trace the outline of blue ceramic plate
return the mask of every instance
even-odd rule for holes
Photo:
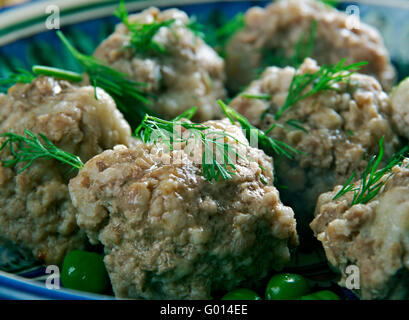
[[[63,31],[78,48],[85,53],[91,54],[99,43],[112,32],[118,20],[112,15],[119,1],[84,0],[37,0],[26,2],[17,6],[0,9],[0,79],[18,67],[29,68],[35,64],[47,65],[80,71],[79,66],[61,45],[54,31],[46,29],[47,9],[51,5],[56,5],[60,10],[60,25]],[[55,290],[46,288],[44,282],[47,277],[44,266],[37,265],[27,254],[20,249],[0,242],[0,271],[0,295],[0,299],[109,299],[113,297],[96,295],[64,289]],[[340,2],[337,9],[344,10],[351,4],[358,6],[361,20],[374,26],[382,33],[393,63],[397,68],[400,80],[409,75],[409,0],[363,0],[358,2]],[[143,1],[127,1],[127,7],[130,12],[141,10],[149,6],[156,6],[160,8],[176,7],[194,16],[203,24],[210,25],[218,19],[227,19],[256,5],[264,6],[271,1],[249,1],[163,0]],[[307,255],[295,257],[289,268],[314,278],[322,284],[331,285],[331,278],[327,278],[328,270],[325,257],[320,250]],[[348,292],[344,293],[349,299]]]

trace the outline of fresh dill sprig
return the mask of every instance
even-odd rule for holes
[[[351,191],[355,191],[354,179],[355,179],[356,174],[354,171],[352,175],[351,175],[343,186],[338,193],[334,196],[332,200],[336,200],[338,199],[347,193]]]
[[[71,82],[80,82],[83,80],[83,76],[81,74],[74,72],[58,68],[50,67],[46,66],[34,65],[32,68],[33,73],[37,75],[42,75],[57,78],[55,79],[60,79],[67,80]]]
[[[62,69],[45,66],[35,65],[32,68],[32,73],[28,70],[22,68],[18,68],[16,73],[10,75],[4,79],[0,79],[0,88],[2,87],[7,88],[17,83],[31,83],[38,75],[42,75],[70,81],[73,82],[79,82],[83,79],[82,75],[74,72]]]
[[[339,3],[341,1],[337,0],[321,0],[319,1],[327,5],[328,6],[332,7],[336,7]]]
[[[345,63],[347,59],[343,59],[337,64],[328,66],[324,65],[316,72],[313,73],[297,74],[297,68],[290,85],[286,99],[284,103],[274,115],[274,119],[276,120],[280,119],[284,112],[292,106],[296,104],[300,101],[319,92],[326,91],[340,91],[334,85],[338,83],[345,82],[349,84],[351,75],[360,69],[360,67],[368,63],[365,61],[347,65]],[[241,96],[250,99],[259,99],[268,101],[272,99],[272,96],[268,94],[262,94],[242,93]],[[299,122],[295,124],[294,120],[291,120],[286,123],[301,130],[306,131]],[[265,110],[260,117],[261,121],[272,109],[271,106]],[[264,132],[268,133],[278,125],[275,123]]]
[[[206,27],[202,27],[203,32],[205,35],[204,39],[206,43],[213,47],[219,54],[222,57],[226,57],[226,52],[225,48],[230,39],[240,30],[244,29],[245,25],[245,15],[242,13],[238,13],[230,19],[223,15],[210,15],[210,18],[214,18],[211,20],[207,20]],[[218,21],[212,21],[216,19]]]
[[[192,31],[194,35],[200,38],[205,39],[206,35],[205,33],[206,27],[198,21],[197,17],[195,16],[191,16],[188,23],[187,22],[186,27]]]
[[[285,122],[285,124],[286,125],[281,124],[277,122],[276,122],[271,126],[267,129],[269,130],[265,132],[266,134],[271,131],[276,127],[281,127],[285,129],[285,125],[289,126],[295,129],[300,130],[306,133],[308,133],[308,131],[302,126],[302,122],[296,119],[290,119]],[[266,94],[258,94],[246,93],[242,93],[241,96],[248,99],[257,99],[269,101],[272,97],[272,95]],[[259,119],[263,120],[267,115],[271,109],[271,107],[265,109]]]
[[[312,56],[316,38],[317,26],[317,22],[316,20],[312,20],[310,26],[309,32],[308,33],[308,37],[304,32],[298,42],[296,43],[295,48],[294,54],[292,58],[293,62],[293,66],[297,67],[307,58]]]
[[[285,122],[288,126],[294,127],[293,128],[304,132],[308,134],[309,133],[307,129],[302,125],[303,122],[297,119],[290,119]]]
[[[241,96],[248,99],[254,99],[267,100],[267,101],[271,100],[272,96],[273,95],[267,94],[265,94],[247,93],[246,92],[239,95]]]
[[[238,13],[232,18],[228,21],[222,26],[216,30],[214,35],[215,39],[220,46],[225,46],[227,42],[231,39],[232,36],[245,27],[245,15],[242,13]]]
[[[163,27],[168,27],[172,25],[176,20],[172,19],[165,21],[159,22],[155,21],[151,23],[140,23],[136,21],[131,22],[125,5],[123,0],[122,0],[116,10],[114,14],[117,18],[119,18],[129,31],[130,38],[129,45],[134,49],[136,53],[153,53],[162,54],[166,53],[166,49],[160,44],[154,40],[154,38],[158,31]]]
[[[268,135],[269,133],[277,127],[279,127],[283,129],[289,130],[288,126],[289,127],[293,127],[291,128],[302,131],[308,134],[309,133],[307,129],[302,126],[302,122],[298,120],[294,119],[289,119],[283,124],[282,124],[278,122],[274,122],[268,129],[264,131],[264,134]]]
[[[311,57],[314,47],[316,38],[317,24],[317,20],[312,20],[309,29],[307,33],[304,31],[294,46],[294,52],[291,57],[286,55],[281,48],[273,50],[269,49],[264,49],[262,53],[263,55],[262,65],[257,72],[259,75],[266,67],[273,66],[284,67],[288,66],[292,66],[296,68],[308,57]]]
[[[192,108],[170,121],[161,119],[147,114],[139,127],[135,131],[135,135],[140,137],[144,143],[156,143],[160,142],[166,145],[170,151],[174,150],[174,144],[185,144],[186,146],[191,142],[195,143],[200,142],[203,148],[203,153],[201,157],[202,170],[204,178],[209,181],[217,181],[220,177],[224,180],[231,179],[235,174],[236,167],[234,159],[243,158],[232,143],[228,143],[228,138],[235,144],[244,144],[224,130],[215,130],[208,126],[181,120],[184,118],[189,119],[194,115],[196,108]],[[184,128],[186,135],[178,131],[177,128]]]
[[[357,204],[366,204],[376,196],[381,190],[392,175],[392,168],[402,162],[403,156],[408,150],[408,147],[403,148],[401,151],[394,155],[392,157],[385,167],[378,169],[384,154],[384,149],[383,145],[384,137],[381,137],[379,144],[379,154],[371,157],[364,171],[361,176],[358,188],[354,180],[356,173],[354,172],[340,190],[333,198],[332,200],[336,200],[348,193],[353,191],[354,195],[351,203],[351,207]]]
[[[334,85],[341,82],[349,82],[352,73],[358,71],[360,67],[367,64],[367,62],[360,62],[347,65],[345,64],[346,60],[344,57],[338,64],[332,65],[323,65],[317,72],[311,73],[299,74],[295,73],[290,85],[285,103],[280,108],[274,116],[277,121],[286,110],[300,101],[317,93],[323,91],[340,91]]]
[[[268,134],[250,124],[249,120],[240,114],[232,108],[224,103],[222,100],[218,100],[218,104],[222,109],[227,118],[233,123],[238,122],[242,128],[245,130],[247,138],[250,142],[255,138],[262,149],[269,155],[275,154],[279,156],[284,156],[292,160],[296,154],[301,154],[301,152],[283,142],[273,138],[267,135]]]
[[[0,134],[0,137],[8,138],[1,144],[0,151],[9,146],[13,159],[3,160],[2,162],[5,167],[12,167],[19,163],[27,163],[17,172],[20,173],[27,169],[36,159],[44,158],[45,159],[55,159],[61,162],[72,166],[73,168],[82,169],[84,165],[80,158],[68,152],[66,152],[57,147],[43,134],[39,133],[37,137],[34,133],[27,129],[24,130],[24,136],[19,135],[12,132],[8,132]]]
[[[153,111],[147,107],[151,102],[149,98],[151,96],[142,90],[147,84],[134,81],[126,74],[111,68],[97,58],[83,54],[74,48],[61,31],[57,31],[58,36],[64,45],[77,61],[81,64],[89,78],[90,83],[94,86],[96,99],[98,98],[96,88],[98,87],[106,91],[115,101],[118,107],[132,126],[136,127],[144,117],[146,113],[154,115]]]
[[[20,68],[19,68],[15,70],[18,72],[16,72],[11,74],[6,78],[0,79],[0,89],[4,89],[2,91],[6,90],[17,83],[30,83],[35,79],[35,75],[33,75],[30,71]]]

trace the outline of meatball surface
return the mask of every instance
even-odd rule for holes
[[[363,68],[362,72],[376,77],[387,91],[391,88],[395,79],[395,71],[389,60],[389,55],[377,30],[361,22],[358,29],[349,29],[349,19],[348,15],[318,1],[310,0],[282,0],[276,1],[265,8],[254,7],[248,10],[245,17],[245,28],[235,34],[226,47],[227,55],[226,65],[228,85],[233,91],[240,91],[256,77],[257,70],[266,65],[274,65],[270,62],[266,64],[274,55],[287,57],[293,57],[301,39],[307,40],[312,32],[311,25],[314,20],[316,24],[314,40],[310,57],[316,60],[320,65],[337,64],[343,57],[347,59],[348,64],[363,61],[368,61],[368,65]]]
[[[249,99],[239,94],[229,105],[249,119],[252,124],[265,131],[274,123],[281,125],[274,128],[269,135],[292,146],[303,153],[295,156],[293,161],[283,159],[277,163],[278,184],[288,187],[281,191],[282,201],[292,207],[297,214],[312,218],[316,201],[319,195],[346,181],[355,170],[358,175],[366,168],[367,159],[378,152],[380,139],[384,137],[385,159],[389,159],[396,150],[398,143],[398,138],[393,132],[388,120],[382,113],[390,109],[390,102],[387,94],[383,92],[378,82],[372,77],[360,74],[352,74],[349,83],[341,82],[334,85],[335,91],[321,91],[300,101],[286,110],[277,121],[275,115],[281,106],[284,105],[295,70],[291,67],[282,68],[272,67],[266,69],[261,78],[252,82],[250,86],[246,89],[246,93],[258,95],[270,95],[271,99]],[[313,73],[320,70],[315,61],[307,58],[298,70],[298,74]],[[301,130],[287,124],[296,121],[298,126],[302,126]]]
[[[106,151],[87,162],[76,178],[72,179],[69,186],[74,205],[78,210],[77,221],[81,229],[85,230],[92,244],[100,242],[105,246],[105,262],[116,297],[162,299],[211,299],[211,290],[229,290],[240,284],[257,282],[274,270],[280,270],[290,259],[290,248],[298,243],[293,210],[281,203],[277,189],[273,185],[272,159],[258,149],[250,147],[240,128],[226,120],[210,121],[204,124],[213,129],[224,130],[240,140],[251,161],[237,159],[235,175],[230,179],[209,182],[203,177],[201,165],[187,152],[184,142],[179,150],[168,153],[163,145],[135,143],[132,149],[121,145]]]
[[[52,143],[63,150],[79,156],[84,162],[102,151],[119,143],[125,144],[130,135],[130,128],[117,109],[112,99],[103,91],[98,88],[98,101],[94,97],[94,87],[76,87],[65,81],[60,81],[46,77],[39,77],[30,84],[18,84],[11,88],[7,95],[0,95],[0,133],[11,131],[23,135],[26,128],[37,134],[41,133],[50,139]],[[0,162],[0,236],[32,250],[35,257],[50,265],[61,262],[66,252],[73,249],[82,248],[87,243],[85,234],[78,229],[75,219],[76,211],[72,204],[68,190],[68,181],[76,172],[70,172],[71,167],[49,159],[37,159],[23,172],[17,172],[28,163],[20,163],[12,167],[6,167]],[[0,160],[11,159],[10,148],[6,147],[0,153]],[[3,143],[5,138],[0,138]]]
[[[342,186],[337,186],[333,191],[322,194],[319,198],[315,214],[315,218],[311,224],[312,229],[324,248],[329,261],[341,274],[340,285],[346,286],[346,281],[350,273],[345,272],[348,266],[354,265],[359,268],[360,289],[355,292],[363,299],[407,299],[409,292],[409,193],[409,159],[405,159],[402,165],[393,167],[392,176],[388,173],[381,179],[386,180],[385,187],[369,203],[350,206],[355,193],[349,192],[337,200],[333,200],[334,196],[340,191]],[[360,183],[356,182],[354,187],[359,187]]]
[[[396,88],[394,88],[390,94],[391,104],[390,117],[395,129],[399,136],[409,139],[409,78],[407,78],[400,83]]]
[[[156,96],[153,103],[150,107],[162,117],[172,119],[184,111],[194,106],[198,107],[198,111],[195,116],[195,120],[200,121],[218,118],[222,115],[215,100],[225,98],[224,81],[225,77],[224,62],[211,47],[187,27],[189,19],[185,12],[175,9],[160,11],[153,7],[136,14],[129,16],[129,21],[144,24],[174,20],[170,26],[161,28],[152,39],[166,51],[162,53],[149,52],[143,53],[137,52],[129,47],[130,38],[129,31],[124,24],[120,24],[116,27],[116,31],[103,42],[96,50],[94,55],[107,63],[111,67],[127,74],[136,81],[147,83],[146,91]]]

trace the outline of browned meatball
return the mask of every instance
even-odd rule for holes
[[[384,175],[383,180],[387,180],[384,188],[369,203],[350,206],[355,193],[349,192],[337,200],[333,200],[334,196],[341,190],[341,186],[337,186],[333,191],[322,194],[318,201],[314,220],[310,225],[319,241],[321,241],[329,261],[341,274],[340,285],[344,286],[348,284],[347,280],[351,273],[346,271],[348,266],[353,265],[359,267],[359,281],[360,287],[356,292],[362,299],[407,299],[409,292],[409,172],[409,159],[406,159],[401,166],[395,166],[392,172],[392,176],[388,173]],[[354,186],[359,187],[359,181]],[[350,284],[357,285],[352,280]]]
[[[126,143],[131,130],[117,109],[112,99],[102,90],[98,89],[98,101],[94,97],[94,87],[76,87],[65,81],[59,81],[46,77],[40,77],[30,84],[18,84],[11,88],[8,95],[0,95],[0,133],[11,131],[23,135],[25,129],[44,134],[58,147],[79,156],[84,161],[99,153],[120,143]],[[47,264],[61,262],[66,252],[75,248],[83,248],[86,243],[86,236],[78,229],[75,219],[76,211],[71,202],[67,183],[74,173],[69,173],[70,168],[53,160],[38,159],[25,171],[17,173],[26,163],[7,168],[0,163],[0,236],[32,250],[35,257],[44,260]],[[8,147],[0,153],[0,160],[10,159],[11,155]]]
[[[273,3],[264,9],[257,7],[251,8],[246,14],[245,18],[246,24],[244,29],[236,34],[226,47],[227,55],[226,66],[228,78],[228,86],[235,91],[240,90],[254,79],[257,71],[263,64],[263,60],[268,59],[268,55],[282,55],[288,58],[293,56],[298,43],[303,38],[308,39],[312,22],[316,21],[315,39],[311,55],[320,64],[335,64],[345,57],[348,63],[353,63],[363,61],[369,61],[368,65],[363,68],[362,72],[376,77],[387,91],[391,88],[395,79],[395,71],[390,62],[388,53],[377,30],[361,22],[358,29],[348,29],[348,15],[315,0],[280,0]]]
[[[272,159],[259,150],[250,146],[240,129],[226,119],[222,121],[211,121],[204,124],[218,130],[225,130],[244,143],[240,146],[252,160],[239,159],[236,165],[236,174],[231,179],[209,182],[203,177],[201,165],[191,157],[184,144],[178,150],[167,153],[162,145],[135,143],[132,149],[118,146],[91,159],[69,185],[74,205],[78,210],[77,223],[86,232],[92,244],[100,242],[105,246],[105,261],[116,297],[163,299],[207,299],[211,297],[211,290],[229,290],[243,283],[255,283],[267,276],[270,271],[281,269],[289,261],[290,255],[289,247],[297,244],[293,210],[281,203],[277,189],[273,185]],[[178,163],[168,161],[178,158]]]
[[[188,16],[182,11],[175,9],[160,11],[156,8],[150,8],[129,17],[130,21],[137,21],[144,24],[174,20],[170,27],[162,27],[155,36],[153,40],[164,48],[166,52],[159,54],[149,53],[137,53],[128,46],[130,38],[128,29],[122,24],[117,25],[115,32],[104,41],[95,51],[95,57],[107,62],[109,66],[130,75],[132,79],[147,84],[146,91],[157,96],[152,106],[153,110],[163,117],[169,119],[173,118],[189,108],[197,105],[198,109],[194,120],[203,121],[218,118],[222,114],[215,100],[225,98],[224,77],[224,62],[212,48],[187,27],[189,20]]]
[[[306,215],[307,228],[313,213],[316,201],[320,194],[332,189],[335,185],[343,184],[355,170],[358,174],[366,167],[367,157],[377,154],[380,138],[385,137],[385,160],[395,152],[398,145],[398,139],[382,112],[390,109],[390,102],[387,94],[383,92],[378,82],[372,77],[360,74],[352,74],[349,84],[345,82],[336,84],[337,91],[322,91],[300,101],[286,110],[277,121],[274,117],[277,111],[285,102],[295,70],[291,67],[282,68],[272,67],[266,69],[260,79],[253,81],[245,93],[272,95],[269,100],[246,98],[240,95],[231,102],[231,106],[250,120],[252,124],[265,131],[276,121],[285,128],[278,126],[270,132],[271,136],[290,145],[303,153],[296,156],[294,161],[281,160],[276,171],[279,184],[287,186],[281,193],[284,203],[290,205],[300,217]],[[312,73],[320,70],[315,61],[307,58],[297,71],[299,74]],[[285,124],[290,120],[297,120],[305,131],[299,130]]]

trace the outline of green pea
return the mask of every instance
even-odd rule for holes
[[[70,252],[65,256],[62,267],[61,276],[61,280],[64,287],[66,288],[96,293],[104,293],[109,289],[110,283],[108,275],[103,262],[103,256],[97,253],[78,250],[75,250]]]
[[[230,291],[225,295],[224,295],[221,300],[261,300],[261,297],[255,292],[251,290],[242,288],[241,288]]]
[[[300,275],[287,273],[282,274],[278,274],[272,277],[268,283],[266,290],[266,300],[295,300],[308,293],[310,289],[308,282],[305,278]]]
[[[340,300],[340,298],[338,295],[331,291],[327,290],[323,290],[311,294],[305,295],[300,298],[302,300]]]

